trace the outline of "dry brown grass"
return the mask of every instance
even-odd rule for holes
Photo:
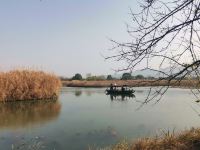
[[[42,72],[43,71],[23,70],[13,70],[15,71],[5,72],[1,72],[0,75],[0,101],[5,101],[26,100],[30,100],[49,99],[56,99],[58,96],[61,85],[60,81],[55,75]]]
[[[148,138],[139,139],[131,144],[127,143],[128,142],[123,141],[111,147],[107,148],[103,148],[102,150],[104,149],[109,150],[199,150],[200,148],[200,128],[194,129],[193,127],[192,129],[185,131],[182,132],[178,134],[170,133],[168,132],[164,134],[164,135],[160,137]]]

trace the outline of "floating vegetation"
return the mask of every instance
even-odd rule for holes
[[[50,99],[57,99],[58,97],[61,84],[60,80],[54,75],[53,74],[45,73],[42,71],[22,70],[13,70],[15,71],[5,72],[1,72],[0,75],[0,101],[6,101],[27,100],[38,100],[45,99],[43,100]]]

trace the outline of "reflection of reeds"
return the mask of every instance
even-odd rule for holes
[[[58,97],[60,86],[61,86],[60,81],[57,77],[52,74],[48,74],[41,71],[21,70],[15,70],[8,72],[4,73],[0,73],[0,101],[5,101],[24,100],[45,99],[54,99]]]
[[[40,123],[40,124],[54,119],[58,117],[59,113],[60,113],[61,105],[59,102],[60,101],[53,100],[55,101],[46,101],[42,100],[44,101],[35,101],[17,102],[1,103],[0,106],[0,117],[1,119],[0,124],[0,128],[10,128],[10,127],[14,128],[23,127],[28,125],[32,125]]]

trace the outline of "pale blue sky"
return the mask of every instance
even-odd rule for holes
[[[135,11],[138,9],[136,0],[56,0],[0,0],[0,69],[6,70],[11,68],[26,67],[30,67],[42,69],[53,72],[59,75],[67,76],[69,77],[76,73],[80,73],[84,75],[87,73],[97,74],[97,75],[113,73],[112,68],[118,68],[114,62],[106,61],[106,63],[100,53],[106,54],[108,49],[112,46],[107,37],[122,41],[129,40],[126,30],[125,22],[130,21],[129,9],[130,7]]]

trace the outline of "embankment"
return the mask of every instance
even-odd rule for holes
[[[106,87],[110,86],[111,82],[112,84],[116,83],[118,86],[127,85],[131,87],[139,87],[156,86],[164,86],[169,85],[168,81],[164,81],[148,80],[109,80],[95,81],[77,80],[74,80],[70,81],[62,81],[62,85],[65,87]],[[174,80],[170,82],[170,86],[175,87],[183,87],[187,88],[192,87],[196,87],[198,86],[198,82],[195,80],[183,80],[180,82],[176,81],[178,80]]]

